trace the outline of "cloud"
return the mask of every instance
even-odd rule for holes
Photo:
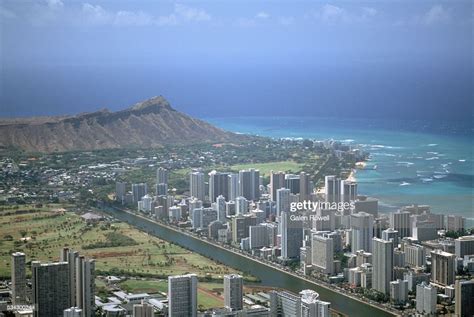
[[[82,7],[82,12],[86,18],[86,22],[93,24],[99,24],[97,25],[107,24],[111,23],[113,20],[113,14],[109,12],[104,9],[99,5],[95,5],[88,3],[84,3]]]
[[[175,7],[175,11],[177,15],[187,21],[208,21],[212,18],[211,17],[205,10],[197,8],[195,8],[180,4],[176,4]]]
[[[452,19],[451,10],[450,8],[446,8],[441,5],[435,5],[422,14],[416,15],[408,18],[402,19],[397,20],[393,25],[401,27],[408,26],[413,26],[418,25],[431,26],[439,24],[444,24],[449,23]]]
[[[15,13],[12,11],[2,7],[0,7],[0,18],[5,19],[13,19],[17,17]]]
[[[174,11],[170,14],[166,16],[159,16],[155,22],[159,25],[175,25],[188,22],[202,22],[211,20],[211,16],[203,9],[191,7],[181,4],[175,4]]]
[[[347,19],[347,14],[345,10],[340,7],[333,5],[329,4],[325,4],[321,9],[319,14],[319,18],[324,22],[328,22],[330,23],[345,20]]]
[[[259,24],[263,23],[264,20],[268,20],[271,16],[267,12],[261,11],[262,12],[258,12],[253,18],[243,17],[237,18],[234,23],[234,25],[245,28],[258,26]]]
[[[255,17],[255,18],[260,19],[266,19],[270,18],[270,15],[267,13],[262,11],[262,12],[257,13]]]
[[[449,9],[445,9],[442,5],[435,5],[429,9],[421,18],[422,23],[427,25],[431,25],[439,23],[445,23],[450,21],[451,19],[451,14]]]
[[[87,22],[91,24],[102,25],[127,26],[150,26],[155,25],[159,26],[172,25],[176,25],[184,23],[209,21],[211,17],[205,10],[180,4],[175,5],[172,12],[168,15],[160,16],[157,17],[142,11],[134,11],[120,10],[116,12],[112,11],[108,11],[99,5],[95,5],[88,3],[83,3],[82,12],[85,17]]]
[[[318,9],[310,12],[310,18],[314,19],[319,22],[330,25],[341,24],[355,23],[364,22],[376,16],[378,12],[375,8],[369,7],[363,7],[359,9],[349,10],[345,8],[330,4],[325,4]]]
[[[60,9],[60,8],[64,7],[64,3],[60,0],[46,0],[46,2],[47,6],[51,9]]]
[[[150,15],[141,11],[136,12],[128,11],[118,11],[115,16],[114,20],[114,24],[116,25],[123,26],[145,26],[154,24],[154,18]]]

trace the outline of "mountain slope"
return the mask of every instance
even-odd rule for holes
[[[194,143],[240,141],[247,137],[219,129],[201,120],[193,118],[174,109],[170,105],[161,95],[139,103],[123,111],[111,112],[104,110],[72,116],[62,117],[17,119],[0,121],[0,148],[14,148],[29,151],[51,152],[55,151],[86,150],[133,147],[156,147],[168,144],[189,144]]]

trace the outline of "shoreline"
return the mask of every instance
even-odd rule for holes
[[[367,164],[367,162],[365,161],[358,161],[360,162],[356,162],[354,166],[348,176],[346,180],[352,181],[355,182],[357,181],[356,175],[358,170],[363,170],[366,168]]]

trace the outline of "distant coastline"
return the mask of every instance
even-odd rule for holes
[[[350,177],[357,180],[359,184],[359,193],[378,198],[380,202],[380,211],[385,212],[393,211],[404,205],[417,204],[430,204],[433,212],[457,214],[468,218],[468,226],[474,226],[474,219],[472,215],[474,171],[472,154],[470,150],[474,145],[472,134],[466,127],[459,128],[455,134],[456,127],[446,127],[445,133],[441,134],[442,127],[431,133],[428,128],[420,129],[408,129],[409,123],[397,130],[394,125],[386,128],[372,119],[339,119],[335,118],[318,121],[318,125],[311,124],[314,118],[298,117],[270,117],[265,120],[255,117],[237,117],[235,118],[206,118],[205,120],[226,130],[277,138],[308,138],[322,140],[329,139],[338,140],[362,149],[370,153],[370,157],[360,170],[352,170]],[[417,121],[411,123],[416,125]]]

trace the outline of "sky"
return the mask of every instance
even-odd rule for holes
[[[0,0],[0,117],[71,114],[104,108],[118,110],[156,95],[163,95],[178,110],[200,117],[247,116],[359,116],[410,119],[472,120],[473,100],[473,1],[244,1],[175,1],[37,0]]]

